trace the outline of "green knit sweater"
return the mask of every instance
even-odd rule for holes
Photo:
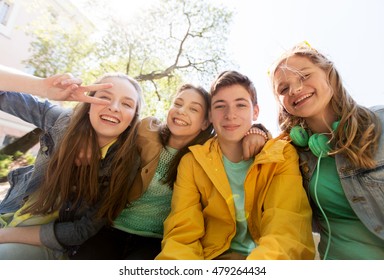
[[[140,198],[133,202],[126,208],[122,212],[116,219],[114,223],[114,227],[120,230],[141,236],[162,238],[163,234],[163,223],[170,211],[171,203],[172,191],[169,186],[164,184],[162,180],[167,174],[169,164],[176,154],[178,150],[168,147],[163,149],[160,155],[159,162],[155,174],[150,183],[147,190]]]

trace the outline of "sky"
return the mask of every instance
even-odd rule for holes
[[[360,104],[368,107],[379,104],[384,104],[384,86],[380,85],[384,77],[384,15],[384,1],[377,0],[237,0],[205,0],[228,6],[235,11],[233,23],[228,43],[228,47],[234,60],[239,68],[235,69],[250,77],[255,84],[258,94],[260,113],[258,121],[266,125],[274,136],[278,136],[277,115],[277,107],[267,74],[270,66],[285,50],[300,42],[307,41],[310,45],[329,57],[335,64],[341,75],[345,86],[354,99]],[[117,7],[116,16],[127,16],[131,13],[138,12],[157,0],[110,0],[110,6]]]
[[[228,2],[237,2],[237,14],[235,18],[230,40],[230,45],[235,58],[238,62],[241,71],[249,76],[254,82],[258,93],[260,110],[259,121],[265,124],[272,132],[275,137],[278,133],[277,118],[277,108],[268,77],[268,68],[285,50],[304,40],[331,59],[340,73],[347,90],[354,99],[363,106],[384,105],[384,88],[381,84],[384,79],[384,18],[382,14],[384,10],[384,1],[378,0],[323,0],[319,1],[309,0],[271,0],[265,1],[240,0]]]

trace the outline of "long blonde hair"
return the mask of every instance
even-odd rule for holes
[[[130,125],[124,132],[120,134],[117,140],[110,149],[117,149],[111,161],[111,174],[103,174],[105,178],[110,176],[109,185],[105,189],[101,188],[103,178],[100,173],[101,157],[97,136],[90,122],[89,113],[90,103],[79,103],[75,108],[71,120],[61,141],[54,152],[47,168],[44,181],[38,190],[37,200],[23,212],[35,214],[47,214],[61,209],[66,202],[70,201],[73,209],[85,204],[93,205],[101,200],[97,215],[100,218],[107,218],[110,224],[126,206],[128,202],[128,193],[137,170],[130,170],[131,163],[137,160],[136,135],[141,107],[142,93],[139,84],[133,79],[123,74],[117,73],[110,73],[100,78],[96,83],[101,83],[105,78],[114,77],[126,79],[135,87],[138,95],[138,102],[135,115]],[[91,153],[90,166],[76,166],[74,163],[80,151],[90,149]],[[90,92],[89,95],[93,96],[96,92]]]
[[[286,52],[275,62],[270,71],[270,76],[275,96],[277,99],[279,94],[275,91],[274,82],[274,76],[276,72],[287,59],[295,55],[308,58],[312,63],[320,68],[326,73],[330,87],[333,92],[332,98],[330,102],[333,109],[340,121],[340,123],[331,140],[334,147],[330,154],[343,154],[348,158],[354,167],[361,168],[372,168],[375,164],[374,158],[375,152],[378,148],[378,142],[381,130],[381,126],[378,117],[369,109],[357,104],[344,87],[340,76],[333,63],[325,56],[306,43],[294,46],[292,49]],[[279,101],[279,109],[278,122],[283,133],[288,134],[293,126],[300,125],[306,128],[305,119],[289,114]]]

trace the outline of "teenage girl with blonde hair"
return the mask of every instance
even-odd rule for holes
[[[283,135],[289,136],[299,152],[301,168],[305,186],[313,206],[315,224],[319,231],[321,237],[318,249],[322,259],[384,259],[384,139],[383,134],[384,106],[364,107],[358,104],[348,93],[343,85],[341,77],[332,61],[308,44],[304,43],[295,46],[280,57],[273,66],[270,72],[274,93],[279,103],[279,122]]]

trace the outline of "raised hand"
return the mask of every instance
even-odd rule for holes
[[[110,83],[93,84],[86,86],[81,85],[83,80],[73,77],[74,76],[68,73],[65,74],[58,74],[44,79],[43,83],[46,90],[46,97],[51,100],[68,101],[74,101],[85,102],[104,105],[108,105],[109,101],[86,95],[87,92],[94,91],[111,88],[114,85]]]

